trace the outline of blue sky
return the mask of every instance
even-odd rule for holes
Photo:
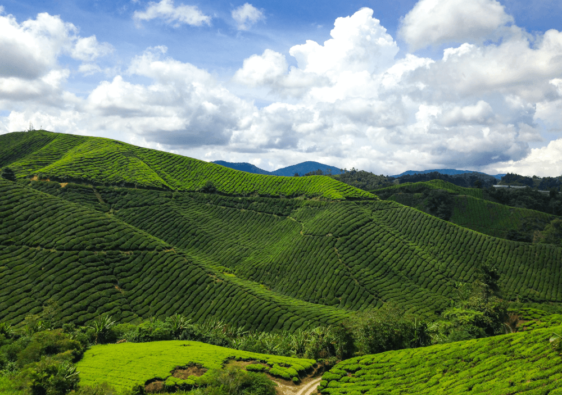
[[[306,160],[315,160],[342,167],[358,167],[378,173],[397,173],[409,169],[452,167],[494,172],[515,171],[531,175],[562,175],[562,118],[562,66],[562,2],[552,0],[518,1],[475,0],[469,4],[462,0],[332,1],[252,1],[248,2],[171,0],[147,1],[6,1],[0,2],[2,21],[13,30],[0,29],[0,88],[0,133],[26,129],[29,123],[59,132],[104,136],[208,160],[248,161],[269,170]],[[29,69],[17,67],[21,58]]]

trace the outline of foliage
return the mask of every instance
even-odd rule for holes
[[[362,355],[378,353],[391,350],[397,350],[406,348],[426,346],[430,344],[429,334],[427,332],[427,324],[413,317],[406,315],[404,311],[394,304],[385,304],[381,309],[367,311],[360,313],[355,321],[352,325],[352,329],[356,342],[357,354]]]
[[[392,185],[392,179],[383,175],[376,175],[370,172],[359,170],[353,168],[350,170],[343,170],[342,174],[334,175],[329,175],[333,178],[339,181],[357,188],[368,191],[371,190]],[[314,174],[320,175],[325,174],[320,170]],[[310,173],[305,175],[311,175]]]
[[[92,320],[89,326],[93,331],[95,338],[95,344],[99,342],[105,342],[116,341],[110,330],[115,323],[108,314],[104,314],[106,315],[101,315]]]
[[[439,216],[461,226],[492,236],[511,240],[531,243],[537,234],[536,240],[540,240],[540,232],[553,220],[553,216],[542,212],[521,208],[510,207],[484,199],[488,192],[472,188],[462,188],[438,180],[413,184],[403,184],[394,187],[373,191],[377,196],[419,209],[430,214]],[[431,211],[428,197],[432,194],[444,195],[445,191],[449,193],[449,199],[445,196],[439,200],[443,201],[443,206],[439,205],[439,201],[433,202]],[[442,192],[435,192],[439,188]]]
[[[27,366],[18,374],[17,381],[24,382],[32,395],[63,395],[72,390],[76,389],[79,382],[78,370],[70,362],[66,361],[62,362],[56,359],[50,358],[42,358],[40,361]]]
[[[553,215],[562,216],[562,195],[558,194],[542,193],[536,190],[529,188],[518,189],[508,188],[490,188],[485,191],[485,198],[498,203],[512,207],[530,209]]]
[[[0,144],[4,147],[0,152],[0,157],[6,155],[0,162],[0,167],[5,162],[22,177],[30,177],[41,174],[44,178],[61,182],[86,182],[97,186],[108,185],[127,187],[138,187],[168,190],[216,192],[229,195],[298,196],[313,195],[331,199],[362,198],[374,198],[370,194],[327,177],[298,178],[294,177],[275,177],[238,171],[215,164],[164,152],[142,148],[109,139],[52,133],[43,131],[33,131],[28,133],[12,133],[0,136]]]
[[[341,394],[380,393],[425,394],[460,394],[465,393],[498,394],[541,393],[558,394],[562,393],[559,382],[562,365],[562,356],[551,346],[550,339],[553,333],[559,333],[562,327],[558,327],[467,341],[358,357],[341,362],[324,375],[320,388],[322,394],[337,395]]]
[[[190,363],[209,369],[206,374],[202,376],[201,380],[205,379],[215,370],[219,370],[225,362],[232,359],[255,360],[268,364],[270,370],[275,366],[290,377],[297,377],[315,364],[314,360],[293,358],[255,353],[220,347],[198,342],[183,340],[181,341],[160,341],[145,343],[128,343],[92,346],[84,355],[83,359],[77,364],[83,385],[90,386],[103,382],[109,382],[118,389],[128,389],[154,378],[160,378],[165,380],[171,376],[171,372],[178,366],[184,366]]]
[[[226,369],[214,370],[200,383],[207,387],[201,391],[202,394],[239,395],[276,395],[276,384],[270,380],[263,374],[247,372],[237,367],[227,367]]]
[[[16,181],[16,176],[14,172],[11,168],[7,167],[6,167],[2,169],[0,173],[0,177],[9,181]]]
[[[406,175],[396,178],[400,184],[409,183],[425,182],[435,180],[440,180],[462,187],[468,188],[477,187],[477,188],[484,187],[490,187],[493,185],[497,184],[497,180],[493,177],[482,173],[467,173],[456,175],[448,175],[435,172],[429,172],[431,173]]]

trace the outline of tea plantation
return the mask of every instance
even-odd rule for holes
[[[164,152],[141,148],[110,139],[69,135],[40,131],[13,133],[0,136],[0,166],[9,165],[16,173],[18,178],[28,178],[32,176],[62,181],[76,181],[99,185],[115,185],[185,191],[194,191],[204,188],[210,182],[213,188],[222,193],[240,195],[289,196],[313,196],[334,199],[357,198],[376,198],[369,193],[336,181],[328,177],[271,177],[241,172],[215,164]]]
[[[92,346],[85,354],[83,359],[77,365],[83,385],[92,386],[97,383],[108,382],[118,389],[128,389],[138,385],[144,385],[148,380],[159,379],[164,381],[170,386],[181,384],[193,385],[197,379],[196,375],[182,380],[172,376],[172,372],[177,368],[196,364],[209,372],[214,369],[219,369],[230,360],[241,360],[262,363],[265,369],[259,370],[281,378],[297,380],[316,364],[315,360],[275,356],[230,349],[192,341],[164,341],[166,342],[130,343]]]
[[[261,330],[287,329],[339,322],[346,316],[346,312],[328,307],[323,308],[271,292],[253,283],[224,275],[203,264],[194,262],[182,251],[177,251],[170,245],[109,215],[5,180],[0,180],[0,217],[3,225],[0,230],[0,321],[20,323],[26,315],[39,313],[47,300],[54,299],[60,307],[60,316],[56,318],[62,322],[83,323],[102,313],[110,313],[116,320],[129,321],[137,317],[164,316],[181,313],[199,322],[211,317]]]
[[[510,207],[485,199],[482,189],[472,188],[465,188],[440,180],[433,180],[427,182],[407,183],[373,191],[373,193],[389,200],[415,208],[428,213],[427,202],[428,198],[427,191],[445,191],[451,194],[451,215],[449,221],[466,228],[495,237],[506,238],[510,232],[516,231],[526,235],[531,242],[534,230],[541,230],[548,224],[557,217],[543,212],[517,207]]]
[[[368,394],[491,394],[562,394],[562,357],[550,341],[554,332],[561,333],[562,327],[552,328],[433,346],[422,348],[388,352],[349,359],[340,363],[323,376],[320,388],[322,394],[347,394],[351,395]]]
[[[17,171],[18,182],[0,181],[2,227],[0,237],[0,320],[19,324],[27,314],[37,313],[49,298],[64,306],[63,322],[84,323],[102,313],[110,313],[119,321],[180,313],[200,323],[210,317],[261,331],[291,330],[341,322],[352,312],[393,302],[420,316],[433,317],[448,307],[458,282],[472,282],[483,262],[494,265],[499,271],[502,296],[510,301],[562,303],[561,274],[562,249],[551,245],[533,245],[494,238],[447,222],[392,201],[383,201],[326,177],[277,177],[248,174],[172,154],[138,148],[111,140],[42,132],[0,135],[13,150],[9,165]],[[311,185],[332,185],[321,192],[322,199],[307,199]],[[211,177],[220,193],[197,188]],[[245,195],[251,179],[266,189]],[[299,198],[280,198],[279,188],[305,188],[286,193]],[[65,173],[80,170],[85,162],[84,178]],[[353,200],[327,199],[338,192]],[[437,182],[426,183],[436,188],[449,187]],[[55,178],[59,181],[30,181],[38,179]],[[168,180],[160,184],[150,184],[157,179]],[[481,190],[467,190],[474,195]]]

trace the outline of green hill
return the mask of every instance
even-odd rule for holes
[[[392,201],[382,201],[343,184],[325,177],[287,178],[247,174],[171,154],[137,148],[110,140],[38,132],[29,134],[8,135],[6,144],[19,148],[21,155],[4,163],[17,170],[19,182],[0,181],[0,320],[18,324],[26,315],[37,313],[50,298],[62,306],[61,321],[83,323],[106,311],[119,321],[180,313],[199,323],[211,317],[251,329],[269,331],[308,328],[349,320],[352,312],[393,302],[420,316],[434,316],[450,306],[458,282],[473,282],[484,262],[496,266],[500,275],[499,282],[503,298],[528,302],[562,304],[561,274],[562,248],[509,241],[478,233]],[[189,173],[205,186],[207,173],[221,193],[203,193],[187,175],[185,189],[137,183],[137,188],[128,187],[130,181],[150,180],[153,174],[181,174],[169,164],[176,161],[209,170]],[[312,199],[309,191],[292,199],[262,191],[289,186],[305,190],[308,185],[324,185],[323,199]],[[59,170],[77,171],[84,156],[88,156],[88,172],[75,184]],[[104,156],[105,149],[90,149],[98,144],[109,147],[116,162],[139,164],[138,174],[126,167],[115,165]],[[264,190],[244,197],[246,175],[264,185]],[[56,181],[31,181],[27,178],[41,173]],[[119,149],[129,149],[153,162],[122,154]],[[336,193],[347,194],[345,199],[326,199]]]
[[[388,352],[349,359],[338,364],[322,377],[321,388],[322,394],[448,394],[562,394],[562,357],[550,341],[553,334],[562,332],[562,327],[551,328],[494,337],[433,346],[422,348]]]
[[[0,179],[0,217],[2,225],[0,232],[0,321],[20,323],[26,315],[38,313],[49,299],[55,300],[61,309],[57,321],[83,323],[102,313],[110,313],[116,320],[129,321],[137,317],[164,316],[181,313],[197,321],[213,318],[261,330],[286,329],[333,323],[344,319],[346,312],[327,307],[321,308],[317,306],[270,292],[255,284],[225,275],[205,265],[193,261],[182,251],[177,251],[169,244],[127,224],[115,217],[91,209],[86,205],[76,204]],[[77,185],[76,191],[88,189]]]
[[[242,360],[247,361],[252,361],[267,369],[262,370],[275,376],[299,379],[299,375],[303,375],[316,364],[315,360],[275,356],[230,349],[192,341],[163,341],[146,343],[130,343],[92,346],[85,354],[83,359],[77,364],[77,368],[80,372],[81,384],[89,386],[105,382],[111,383],[116,389],[127,390],[137,385],[144,385],[153,380],[163,381],[168,388],[183,384],[188,386],[193,385],[200,376],[221,368],[230,361]],[[187,371],[190,366],[199,366],[198,372],[182,379],[177,369]]]
[[[193,191],[201,189],[209,182],[221,193],[241,195],[259,195],[279,197],[315,196],[333,199],[358,198],[374,198],[371,194],[336,181],[328,177],[273,177],[236,171],[219,165],[164,152],[137,147],[110,139],[60,134],[42,131],[32,131],[4,135],[0,136],[0,168],[9,165],[16,173],[18,178],[30,178],[36,175],[41,179],[92,183],[96,185],[114,185],[184,191]]]
[[[459,225],[494,237],[515,239],[532,242],[535,231],[541,231],[552,221],[558,217],[534,210],[507,206],[487,200],[482,189],[460,187],[441,180],[434,180],[427,182],[407,183],[373,191],[371,192],[384,199],[397,202],[434,215],[428,207],[429,191],[447,191],[451,196],[449,221]]]

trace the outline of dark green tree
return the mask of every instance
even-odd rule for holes
[[[16,181],[16,176],[14,172],[11,168],[7,167],[3,168],[0,175],[3,178],[10,181]]]

